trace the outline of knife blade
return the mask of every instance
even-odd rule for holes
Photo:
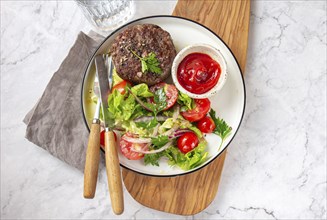
[[[95,58],[95,62],[97,71],[97,75],[99,80],[99,86],[101,99],[102,109],[105,127],[105,157],[107,177],[108,185],[111,201],[112,209],[114,213],[118,215],[122,213],[124,209],[124,203],[121,177],[120,166],[114,133],[110,129],[110,125],[112,126],[113,124],[109,118],[108,105],[108,97],[110,90],[109,82],[108,77],[108,70],[111,80],[112,78],[112,67],[113,67],[110,56],[107,60],[108,55],[97,55]]]
[[[110,122],[108,108],[108,96],[110,92],[110,86],[108,76],[108,69],[110,72],[111,68],[112,67],[106,68],[106,63],[103,56],[98,54],[95,58],[95,63],[97,72],[96,72],[99,82],[99,90],[102,108],[102,112],[104,124],[105,128],[109,128]],[[111,57],[109,57],[110,61],[109,64],[112,65],[111,62]]]

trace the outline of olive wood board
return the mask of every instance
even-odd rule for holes
[[[193,215],[202,211],[213,201],[216,196],[227,152],[226,148],[223,153],[208,165],[198,171],[185,175],[174,177],[155,177],[142,175],[124,168],[122,168],[122,174],[124,183],[127,190],[133,198],[141,204],[147,207],[165,212],[182,215]],[[203,1],[179,0],[173,12],[173,15],[188,18],[204,25],[209,28],[214,32],[229,46],[237,60],[243,73],[245,69],[248,39],[248,35],[250,11],[250,0]]]

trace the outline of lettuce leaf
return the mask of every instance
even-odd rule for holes
[[[187,128],[195,133],[199,139],[203,137],[203,135],[201,131],[195,126],[194,126],[191,124],[192,125],[187,127]]]
[[[180,92],[179,91],[178,96],[177,102],[182,106],[182,110],[189,110],[194,108],[194,100],[186,94]]]
[[[135,122],[135,123],[138,127],[146,129],[150,129],[156,127],[158,124],[159,123],[155,117],[153,119],[147,122]]]
[[[123,95],[118,92],[118,90],[115,90],[109,95],[108,100],[108,104],[109,118],[115,120],[116,124],[120,122],[128,121],[131,117],[136,111],[140,111],[141,109],[133,96],[133,95],[127,93]]]
[[[122,79],[121,79],[117,73],[116,68],[114,68],[113,71],[113,85],[115,85],[121,82],[122,81],[124,80]]]
[[[164,157],[164,152],[165,151],[153,154],[145,154],[144,157],[144,161],[145,165],[151,164],[151,165],[155,166],[159,166],[159,160],[163,155]]]
[[[159,89],[155,91],[153,101],[153,103],[149,102],[146,102],[142,104],[148,108],[146,109],[150,109],[153,112],[155,116],[161,111],[165,109],[167,105],[166,99],[166,94],[164,90],[164,88],[159,88]]]
[[[182,169],[185,170],[189,170],[199,166],[208,160],[208,152],[205,151],[207,144],[207,143],[203,137],[200,141],[200,142],[196,148],[189,152],[185,154],[184,154],[176,147],[172,146],[164,151],[159,153],[145,155],[144,160],[145,165],[146,165],[150,164],[155,166],[159,166],[159,158],[164,157],[168,158],[168,164],[172,166],[178,166]]]
[[[143,83],[132,87],[131,90],[134,95],[141,97],[145,97],[145,98],[149,97],[153,97],[154,95],[149,89],[147,84]]]
[[[169,141],[169,140],[168,136],[164,135],[160,135],[156,137],[152,137],[151,140],[152,144],[153,144],[155,149],[158,149],[162,147],[168,143]]]
[[[205,150],[207,143],[205,139],[201,139],[200,142],[196,148],[189,152],[185,154],[181,153],[178,148],[174,147],[170,147],[170,148],[166,150],[166,155],[169,159],[168,164],[172,166],[176,165],[180,167],[181,169],[185,170],[189,170],[194,168],[200,165],[205,162],[208,158],[208,154]]]
[[[108,100],[108,106],[109,116],[110,118],[115,120],[116,124],[119,123],[125,122],[137,117],[142,116],[147,114],[147,110],[146,112],[143,107],[136,101],[134,96],[130,93],[126,93],[123,95],[118,92],[118,90],[115,90],[109,95]],[[132,93],[137,96],[146,98],[147,97],[152,97],[154,93],[150,92],[150,91],[147,85],[143,83],[144,84],[139,84],[131,88]]]

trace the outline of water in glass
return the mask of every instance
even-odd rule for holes
[[[82,10],[84,14],[87,18],[94,26],[102,31],[109,31],[116,28],[124,23],[132,17],[134,13],[134,4],[133,0],[76,0],[76,1]]]

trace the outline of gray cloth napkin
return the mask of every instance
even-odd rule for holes
[[[84,170],[86,147],[89,134],[83,119],[81,105],[81,89],[84,72],[89,60],[104,37],[93,32],[89,32],[89,36],[80,32],[73,46],[59,68],[54,74],[46,88],[42,96],[30,112],[25,117],[23,121],[27,125],[26,134],[26,138],[33,143],[46,150],[51,154],[56,157],[74,167],[82,171]]]

